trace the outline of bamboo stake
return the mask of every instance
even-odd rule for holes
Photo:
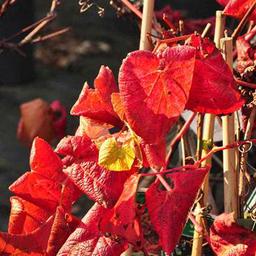
[[[147,37],[147,33],[151,33],[152,23],[153,14],[154,8],[154,0],[144,0],[143,8],[142,21],[140,39],[140,45],[139,49],[142,50],[151,50],[151,45]]]
[[[211,114],[205,114],[204,120],[203,133],[202,139],[206,142],[211,141],[213,140],[214,130],[215,115]],[[225,22],[225,18],[222,13],[222,11],[216,11],[216,19],[215,28],[214,41],[217,48],[220,48],[220,38],[223,36],[224,32]],[[192,252],[191,256],[201,256],[202,252],[202,248],[204,231],[201,233],[196,232],[198,231],[194,231],[193,241]],[[201,188],[203,192],[203,196],[202,201],[198,203],[196,207],[196,211],[201,209],[199,208],[203,207],[203,205],[207,204],[209,191],[209,183],[208,178],[209,180],[208,174],[205,178],[205,179]],[[203,224],[203,220],[199,213],[196,216],[196,220],[201,226],[205,226]],[[203,147],[202,152],[202,158],[207,155],[209,151],[207,148]],[[211,158],[208,158],[206,161],[202,162],[202,167],[207,166],[205,165],[211,164]]]
[[[237,174],[237,169],[236,152],[234,148],[229,150],[223,151],[223,161],[224,183],[224,209],[226,213],[234,212],[235,219],[238,214],[238,197]],[[223,144],[224,146],[235,142],[235,123],[234,114],[230,114],[232,115],[227,115],[222,117],[223,137]],[[233,41],[232,37],[221,38],[221,44],[223,51],[223,53],[227,63],[232,70],[233,58],[232,52],[233,50]]]
[[[149,40],[148,39],[148,33],[152,34],[151,33],[154,8],[154,0],[144,0],[143,5],[142,23],[141,25],[140,44],[139,49],[142,50],[151,50],[151,44]],[[127,250],[120,255],[122,256],[131,256],[132,254],[132,248],[133,247],[129,246],[128,250]],[[163,182],[165,182],[161,175],[158,175],[158,178],[162,179]],[[168,182],[167,185],[168,187]]]

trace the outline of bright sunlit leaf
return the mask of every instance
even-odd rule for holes
[[[130,170],[134,162],[135,158],[135,149],[134,145],[133,140],[128,140],[127,142],[121,143],[119,142],[114,138],[113,137],[106,140],[105,141],[101,146],[99,152],[99,164],[109,170],[116,171],[121,171]]]

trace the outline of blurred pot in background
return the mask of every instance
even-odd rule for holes
[[[31,45],[27,45],[21,48],[21,50],[25,55],[24,57],[16,51],[9,49],[5,49],[0,52],[0,84],[14,84],[23,83],[31,81],[34,77],[33,53],[33,49]],[[34,0],[27,0],[25,1],[18,1],[9,7],[4,14],[0,18],[0,40],[7,38],[15,34],[20,31],[27,26],[32,24],[34,19]],[[13,42],[19,42],[21,38],[20,36],[15,38]]]

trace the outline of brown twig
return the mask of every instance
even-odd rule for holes
[[[2,4],[0,8],[0,16],[2,16],[6,11],[9,6],[15,2],[15,0],[5,0]]]
[[[56,17],[56,14],[50,14],[52,15],[48,15],[45,17],[26,27],[22,29],[16,33],[5,39],[2,39],[5,41],[9,41],[24,33],[29,31],[37,26],[44,21],[47,20],[51,21],[52,20]]]
[[[31,41],[32,41],[33,37],[47,25],[50,21],[51,20],[46,19],[40,23],[21,41],[18,45],[21,46]],[[52,1],[49,14],[46,16],[51,15],[55,12],[55,11],[57,7],[59,4],[59,0],[52,0]]]
[[[70,31],[70,27],[69,27],[56,31],[44,36],[40,36],[32,40],[31,43],[34,43],[32,44],[44,41],[60,35],[65,33],[69,31]]]
[[[60,0],[52,0],[49,12],[48,13],[45,17],[26,27],[14,34],[7,38],[2,39],[0,42],[0,49],[9,49],[17,51],[17,52],[22,55],[26,55],[20,50],[20,47],[26,44],[31,43],[41,42],[61,34],[69,30],[67,28],[42,36],[38,35],[39,32],[47,25],[58,16],[55,14],[56,9],[60,3]],[[12,40],[18,36],[27,32],[29,33],[21,40],[21,41],[17,43],[11,42],[11,40]]]

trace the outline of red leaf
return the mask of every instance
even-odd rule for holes
[[[46,254],[50,256],[56,255],[56,254],[60,247],[66,240],[69,235],[74,231],[78,223],[76,219],[70,215],[67,215],[61,207],[58,207],[55,214],[49,218],[42,224],[38,228],[31,232],[26,234],[11,234],[0,232],[0,251],[1,255],[38,255],[45,256]]]
[[[164,166],[165,164],[166,148],[166,144],[165,140],[163,140],[157,144],[148,144],[141,140],[140,143],[141,148],[143,156],[143,161],[144,159],[143,166],[146,167],[157,167]]]
[[[232,73],[230,69],[224,60],[220,52],[215,48],[214,44],[207,39],[208,38],[203,39],[199,36],[192,36],[190,40],[189,44],[197,48],[197,55],[194,72],[193,81],[189,97],[186,108],[196,112],[210,113],[215,114],[229,114],[240,108],[244,102],[236,88]]]
[[[116,202],[122,192],[124,183],[129,176],[131,175],[131,171],[125,172],[115,172],[109,171],[100,166],[94,162],[83,162],[79,163],[75,163],[70,166],[64,170],[65,172],[78,188],[93,200],[106,207],[112,207]]]
[[[34,141],[31,149],[30,158],[30,166],[32,171],[37,173],[47,178],[56,179],[56,180],[63,179],[63,174],[62,169],[63,167],[61,159],[58,156],[53,150],[49,144],[41,138],[37,137]]]
[[[214,222],[210,229],[210,233],[209,242],[214,252],[219,256],[255,256],[256,248],[256,235],[255,233],[236,224],[234,218],[233,214],[228,214],[224,213],[217,217]]]
[[[119,126],[121,122],[119,118],[113,109],[111,102],[111,94],[119,91],[113,77],[112,71],[108,67],[102,66],[97,77],[94,82],[95,89],[90,89],[87,83],[85,83],[84,87],[77,101],[71,110],[71,114],[76,115],[87,117],[96,120],[100,122],[105,123],[111,124],[115,126]]]
[[[53,126],[56,137],[59,139],[63,138],[65,135],[67,120],[67,113],[66,109],[61,103],[59,100],[54,100],[50,105],[51,109],[53,113]]]
[[[120,69],[119,77],[120,93],[125,111],[125,115],[129,124],[136,134],[143,138],[148,143],[156,143],[164,137],[181,113],[184,109],[192,82],[193,71],[195,58],[195,51],[193,47],[186,46],[168,48],[165,52],[165,57],[158,57],[153,53],[146,51],[137,51],[130,53],[123,63]]]
[[[72,159],[71,163],[83,160],[84,161],[93,161],[97,162],[98,160],[98,150],[96,146],[88,136],[84,135],[82,136],[69,136],[62,139],[57,146],[55,150],[55,152],[56,152],[61,155],[67,157],[67,156],[72,158],[69,159]]]
[[[98,229],[99,221],[104,215],[107,210],[101,206],[96,203],[90,210],[82,220],[81,224],[78,227],[70,236],[66,242],[62,247],[58,253],[57,256],[73,255],[104,256],[119,256],[126,248],[126,247],[123,241],[116,241],[109,239],[111,238],[104,237]]]
[[[53,224],[51,229],[49,238],[48,240],[46,252],[47,252],[47,256],[55,256],[61,247],[65,242],[69,236],[77,227],[80,223],[80,221],[70,214],[66,213],[65,212],[62,207],[58,207],[56,211],[56,212]]]
[[[224,10],[224,14],[227,15],[234,17],[238,19],[242,19],[245,14],[249,8],[253,5],[254,1],[255,0],[229,0]],[[256,20],[256,11],[254,11],[251,16],[251,20]]]
[[[38,228],[50,217],[51,213],[43,208],[40,207],[20,198],[15,196],[14,196],[10,198],[11,202],[11,210],[9,219],[8,232],[8,233],[13,234],[26,234],[31,232]]]
[[[171,181],[173,188],[169,192],[161,188],[159,181],[152,184],[146,193],[146,206],[147,206],[152,224],[160,239],[160,243],[166,253],[170,254],[174,249],[182,233],[183,228],[185,224],[188,213],[193,204],[199,189],[208,171],[205,167],[198,169],[194,169],[176,173],[171,173],[166,175]]]
[[[223,6],[226,6],[230,0],[217,0],[218,3]]]
[[[130,243],[134,245],[140,247],[141,243],[141,229],[139,221],[137,217],[137,212],[136,193],[139,180],[140,176],[138,175],[133,175],[125,182],[124,189],[117,202],[113,208],[108,210],[104,215],[102,220],[100,224],[100,229],[105,233],[109,233],[113,235],[116,235],[125,239]]]
[[[246,33],[242,36],[238,37],[236,41],[237,56],[237,60],[236,69],[243,77],[243,74],[246,68],[254,65],[255,55],[255,50],[253,46],[250,41],[255,36],[256,32],[256,28],[254,27],[250,32]]]
[[[39,255],[37,256],[42,255],[41,256],[45,255],[45,251],[47,246],[49,236],[53,222],[54,218],[52,215],[45,223],[31,233],[25,234],[19,235],[21,234],[10,234],[2,232],[0,232],[0,253],[2,256],[13,255],[34,255],[32,256]]]
[[[27,172],[12,184],[9,189],[14,193],[22,198],[42,207],[50,211],[55,211],[56,207],[61,203],[65,209],[70,209],[72,204],[80,195],[79,191],[75,187],[62,171],[62,163],[60,159],[57,155],[45,141],[36,137],[31,151],[30,164],[32,169],[31,172]]]
[[[62,184],[62,183],[44,177],[34,172],[27,172],[17,180],[9,187],[10,191],[24,199],[31,202],[52,212],[56,209],[57,206],[61,203],[65,209],[70,210],[72,204],[77,198],[77,193],[74,189],[72,184],[66,185],[64,190]]]

